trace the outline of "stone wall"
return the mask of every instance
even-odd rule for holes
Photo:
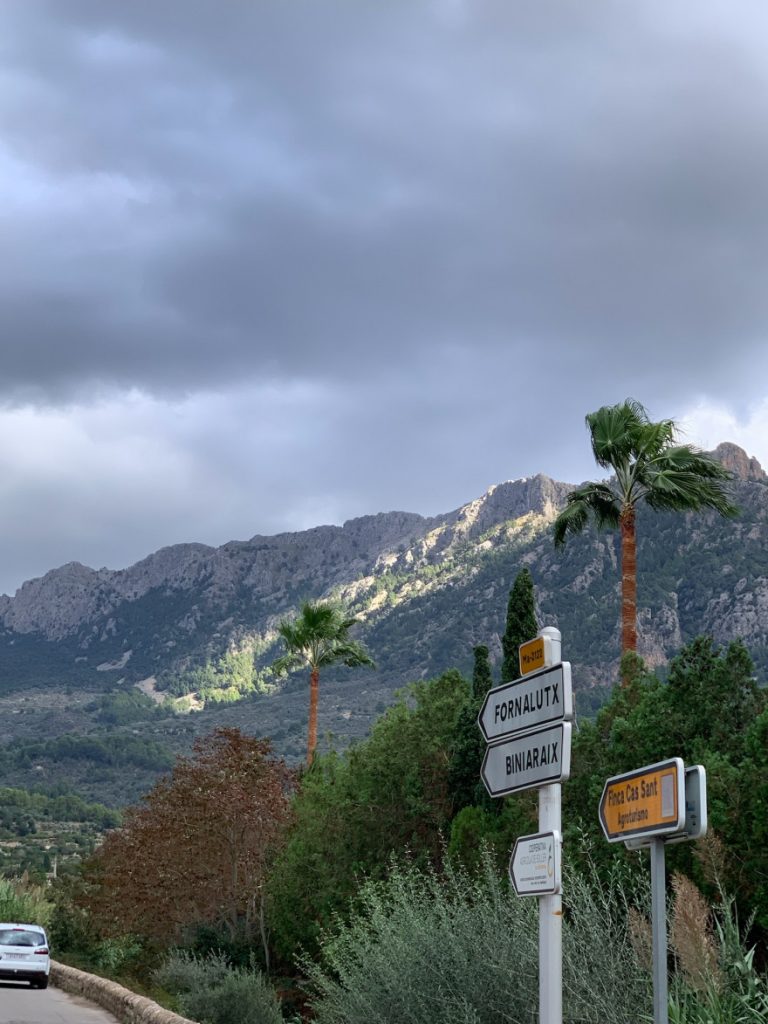
[[[196,1024],[187,1019],[167,1010],[151,1000],[136,994],[112,981],[96,976],[56,962],[52,960],[50,979],[53,984],[71,994],[87,998],[112,1014],[123,1024]]]

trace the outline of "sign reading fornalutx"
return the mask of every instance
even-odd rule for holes
[[[569,777],[571,754],[571,723],[563,723],[520,735],[489,745],[486,750],[481,769],[481,777],[490,796],[495,797],[564,781]]]
[[[532,676],[503,684],[488,691],[478,717],[478,723],[485,739],[489,742],[546,724],[573,719],[573,705],[570,664],[565,662]]]
[[[685,772],[682,758],[674,758],[607,779],[600,802],[599,815],[604,834],[609,842],[622,842],[635,837],[657,837],[682,831],[685,820]]]
[[[515,843],[509,866],[509,876],[517,896],[554,894],[559,893],[561,888],[560,845],[560,833],[551,831],[530,836],[520,837]]]

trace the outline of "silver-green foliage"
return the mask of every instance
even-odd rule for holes
[[[211,988],[196,989],[179,997],[179,1008],[184,1015],[201,1024],[283,1024],[283,1019],[275,992],[260,972],[232,968],[221,983]]]
[[[260,971],[232,968],[224,954],[215,953],[199,956],[182,950],[171,952],[164,963],[154,974],[154,980],[177,998],[178,1008],[182,1014],[202,1024],[283,1024],[279,1001],[274,990]]]
[[[411,867],[394,866],[386,882],[365,884],[352,920],[324,938],[321,964],[305,961],[302,966],[309,977],[317,1024],[534,1024],[538,1014],[538,947],[537,900],[517,899],[486,858],[482,872],[475,876],[451,866],[442,877]],[[564,926],[565,964],[565,1020],[571,1024],[634,1024],[650,1004],[649,979],[638,963],[626,927],[626,900],[617,888],[596,893],[591,879],[573,878],[568,881],[568,900]]]
[[[567,871],[564,885],[566,914],[564,924],[563,990],[564,1020],[576,1024],[636,1024],[652,1006],[652,983],[650,973],[639,963],[637,943],[633,943],[629,930],[630,908],[647,908],[650,904],[650,892],[647,868],[617,863],[598,877],[597,871]]]
[[[197,989],[213,987],[221,983],[230,971],[229,961],[223,953],[211,952],[204,956],[199,956],[184,950],[172,950],[163,963],[154,973],[153,978],[161,987],[174,994],[188,993]]]

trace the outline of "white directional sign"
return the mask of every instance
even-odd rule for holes
[[[488,792],[493,798],[566,780],[570,775],[571,745],[571,723],[562,723],[500,741],[487,747],[481,769],[481,776]]]
[[[486,740],[492,741],[546,724],[573,719],[573,703],[571,681],[571,666],[567,661],[533,675],[498,686],[488,691],[478,718],[478,724]]]
[[[561,888],[560,847],[560,833],[552,831],[518,838],[514,847],[509,866],[509,875],[518,896],[553,894],[559,893]]]

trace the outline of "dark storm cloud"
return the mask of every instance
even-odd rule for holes
[[[732,7],[690,3],[669,14],[664,5],[448,3],[107,3],[94,1],[5,6],[5,84],[0,111],[6,161],[5,177],[20,196],[4,214],[3,262],[14,268],[0,287],[0,328],[6,341],[4,393],[59,395],[95,381],[160,391],[205,387],[252,375],[259,378],[365,376],[418,350],[438,359],[456,347],[486,354],[510,370],[543,346],[572,374],[588,363],[605,390],[640,345],[652,380],[663,362],[668,378],[700,392],[726,359],[737,372],[764,330],[768,300],[763,284],[768,252],[766,81],[755,37],[767,21],[758,4],[742,4],[742,27],[733,29]]]
[[[764,56],[768,17],[764,1],[625,2],[428,0],[21,0],[0,5],[0,339],[0,431],[1,591],[70,558],[117,567],[174,540],[224,541],[397,507],[433,514],[456,506],[503,478],[542,471],[575,481],[594,472],[582,420],[587,410],[634,394],[656,415],[680,416],[696,406],[702,424],[718,399],[717,423],[764,423],[768,306],[768,84]]]

